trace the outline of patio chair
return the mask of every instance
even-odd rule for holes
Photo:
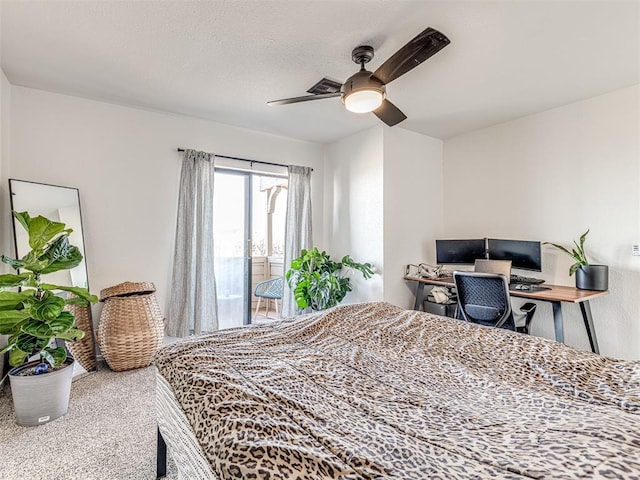
[[[279,277],[259,282],[256,286],[254,294],[258,299],[255,315],[257,318],[260,308],[261,300],[266,298],[265,314],[263,315],[267,318],[273,318],[268,316],[269,312],[270,302],[273,300],[275,304],[275,309],[278,319],[280,315],[278,309],[278,300],[282,299],[283,289],[283,277]]]

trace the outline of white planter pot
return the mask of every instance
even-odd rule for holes
[[[27,363],[9,370],[9,374],[17,425],[25,426],[37,426],[48,422],[66,414],[68,409],[74,362],[73,358],[68,358],[63,367],[52,372],[40,375],[24,376],[18,375],[19,372],[38,364],[40,360]]]

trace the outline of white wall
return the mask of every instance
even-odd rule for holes
[[[610,295],[591,302],[601,354],[628,359],[640,359],[640,257],[631,257],[631,244],[640,242],[640,87],[635,86],[446,140],[444,144],[444,222],[446,235],[450,237],[490,237],[541,240],[568,245],[588,228],[592,230],[586,242],[586,251],[592,262],[610,265]],[[567,274],[571,259],[548,246],[543,249],[543,273],[538,275],[553,284],[574,285],[574,279]],[[566,344],[588,350],[589,344],[577,305],[563,304]],[[534,334],[554,339],[551,306],[540,302],[532,328]]]
[[[102,288],[126,281],[151,281],[155,283],[161,308],[165,313],[171,273],[181,155],[175,150],[179,147],[192,148],[221,154],[280,163],[313,166],[313,220],[315,233],[322,238],[323,149],[321,145],[264,134],[207,121],[126,107],[20,87],[13,86],[11,92],[11,139],[9,161],[4,163],[8,177],[80,188],[90,287],[96,295]]]
[[[348,253],[354,261],[374,263],[376,275],[372,278],[365,281],[359,273],[351,275],[353,290],[345,298],[344,303],[379,300],[383,299],[383,275],[385,271],[383,244],[383,230],[384,226],[383,209],[383,140],[382,127],[375,127],[343,139],[328,146],[326,156],[325,199],[325,248],[332,258],[338,260]]]
[[[338,257],[349,253],[358,261],[368,261],[375,264],[377,276],[365,282],[359,275],[354,275],[354,291],[347,296],[345,302],[384,300],[406,308],[413,307],[415,285],[403,281],[405,264],[428,261],[429,248],[442,230],[442,171],[442,141],[402,129],[377,126],[328,145],[325,183],[326,241],[330,253]]]
[[[412,308],[415,300],[415,283],[402,280],[406,265],[424,262],[434,264],[434,249],[435,239],[441,236],[443,225],[443,141],[396,127],[384,129],[384,252],[386,274],[384,278],[384,300],[405,308]]]

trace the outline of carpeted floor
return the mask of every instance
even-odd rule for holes
[[[155,479],[156,464],[156,435],[154,393],[155,383],[153,367],[123,372],[113,372],[101,364],[97,372],[87,374],[74,380],[68,412],[65,416],[38,427],[20,427],[15,424],[10,388],[6,384],[0,393],[0,478],[7,480],[31,478],[35,479],[130,480]],[[170,459],[168,480],[178,478]]]

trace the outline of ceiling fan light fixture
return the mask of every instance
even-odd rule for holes
[[[374,89],[361,89],[363,90],[353,91],[344,97],[344,103],[347,110],[356,113],[367,113],[375,110],[381,106],[384,99],[384,93],[382,90]]]

